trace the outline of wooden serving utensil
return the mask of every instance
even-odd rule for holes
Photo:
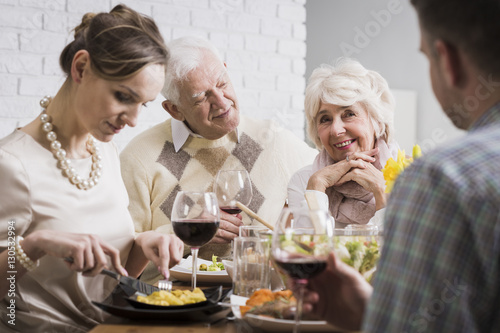
[[[272,231],[274,230],[274,227],[270,224],[264,220],[249,208],[240,202],[238,200],[235,205],[239,208],[252,218],[253,218],[261,223]]]
[[[261,223],[272,231],[274,231],[274,227],[264,220],[249,208],[240,202],[238,200],[235,205],[251,217],[255,219]],[[304,250],[310,253],[314,251],[311,247],[305,244],[294,239],[292,241],[298,246]]]

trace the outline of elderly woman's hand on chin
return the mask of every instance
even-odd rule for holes
[[[373,193],[376,203],[376,210],[386,207],[385,181],[383,173],[374,166],[371,162],[376,160],[372,157],[371,161],[364,160],[366,154],[362,153],[355,153],[349,156],[350,160],[359,158],[357,154],[362,154],[362,159],[368,163],[361,162],[364,167],[354,167],[339,179],[335,185],[340,185],[349,181],[353,181],[359,184],[366,190]],[[369,152],[374,151],[379,149],[375,148]]]
[[[307,190],[314,190],[324,192],[331,186],[340,185],[349,181],[354,181],[360,185],[365,189],[373,193],[375,198],[377,211],[385,206],[386,202],[385,189],[385,181],[382,172],[372,164],[375,160],[374,156],[380,151],[377,147],[368,151],[358,152],[348,155],[348,158],[320,169],[311,176],[308,181]]]

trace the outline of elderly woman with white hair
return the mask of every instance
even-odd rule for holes
[[[382,211],[386,204],[385,183],[381,170],[390,157],[397,158],[398,147],[393,138],[393,125],[394,99],[384,78],[375,71],[365,69],[358,61],[341,57],[334,66],[324,64],[313,71],[308,83],[305,96],[305,110],[309,137],[320,151],[313,164],[303,168],[293,175],[288,186],[289,207],[297,207],[307,203],[329,211],[335,219],[337,227],[341,228],[351,224],[363,224],[372,223],[380,225],[383,216]]]

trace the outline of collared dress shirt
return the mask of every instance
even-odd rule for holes
[[[183,146],[186,142],[190,136],[197,138],[203,138],[202,136],[195,133],[183,122],[172,118],[171,121],[172,138],[174,146],[175,152],[178,152]],[[237,142],[240,143],[240,134],[238,128],[236,128],[235,131],[237,138]]]

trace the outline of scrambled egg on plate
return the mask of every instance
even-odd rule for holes
[[[137,296],[137,301],[144,303],[153,305],[168,306],[175,305],[173,306],[178,306],[202,302],[207,300],[206,299],[205,295],[201,289],[196,288],[192,291],[188,290],[175,290],[170,292],[163,290],[158,291],[151,294],[147,296]]]

